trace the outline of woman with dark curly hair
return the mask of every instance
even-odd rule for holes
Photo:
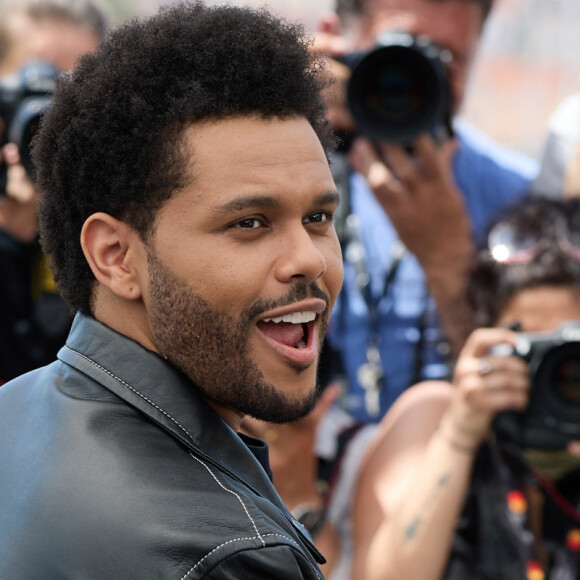
[[[433,382],[419,384],[402,395],[384,419],[363,463],[353,509],[354,560],[351,578],[386,579],[457,580],[576,579],[580,573],[580,448],[575,439],[580,439],[580,343],[577,338],[580,318],[580,200],[558,201],[532,197],[509,210],[489,231],[488,245],[478,253],[470,279],[469,296],[481,327],[471,334],[457,362],[453,383]],[[522,333],[538,333],[529,368],[523,358],[529,339]],[[523,357],[510,356],[515,347]]]

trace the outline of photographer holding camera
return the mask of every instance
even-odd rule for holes
[[[490,231],[487,246],[479,252],[469,277],[468,298],[484,328],[474,330],[461,352],[455,370],[453,384],[429,381],[407,390],[386,414],[362,464],[352,510],[354,554],[351,577],[372,580],[400,579],[451,580],[578,579],[580,572],[580,318],[580,199],[560,201],[531,197],[510,209]]]
[[[342,404],[352,420],[360,423],[377,422],[403,390],[420,380],[448,377],[449,362],[465,340],[465,310],[459,301],[474,241],[480,239],[488,222],[499,209],[525,195],[537,168],[533,162],[498,146],[457,118],[483,27],[493,0],[337,0],[336,13],[323,20],[316,48],[327,55],[336,81],[329,95],[330,120],[342,133],[345,157],[336,159],[334,166],[348,218],[336,224],[342,239],[345,261],[345,281],[329,335],[329,343],[339,354],[348,386]]]
[[[95,49],[105,33],[105,22],[102,13],[91,0],[2,0],[0,4],[0,146],[0,225],[0,375],[0,384],[34,368],[52,361],[67,336],[72,319],[66,306],[59,296],[37,239],[37,208],[39,197],[32,180],[33,167],[30,158],[30,142],[38,126],[39,118],[50,99],[55,77],[59,71],[70,69],[81,55]]]

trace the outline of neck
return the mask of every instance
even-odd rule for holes
[[[236,432],[240,431],[242,422],[244,415],[236,411],[229,408],[223,407],[206,398],[206,401],[211,408]]]

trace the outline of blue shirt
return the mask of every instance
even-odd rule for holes
[[[371,293],[377,306],[377,331],[380,338],[379,349],[384,376],[380,393],[380,412],[376,417],[368,414],[365,404],[365,392],[357,380],[358,369],[366,362],[366,352],[371,334],[367,304],[357,283],[353,265],[345,260],[344,285],[332,316],[328,337],[330,343],[341,355],[347,387],[340,404],[356,421],[367,422],[378,421],[404,389],[419,380],[448,378],[449,372],[449,348],[440,326],[434,301],[427,293],[424,274],[416,258],[408,252],[403,258],[387,291],[383,296],[385,278],[393,259],[393,248],[399,237],[386,214],[361,176],[353,173],[350,182],[351,209],[359,221],[359,238],[364,246]],[[476,241],[481,241],[488,223],[501,208],[516,201],[528,192],[530,183],[538,170],[535,163],[516,153],[503,148],[463,122],[457,122],[456,133],[459,144],[453,167],[456,184],[463,194]]]

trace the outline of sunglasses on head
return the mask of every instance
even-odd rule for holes
[[[500,264],[517,264],[530,262],[542,251],[554,244],[558,246],[560,250],[576,260],[580,260],[580,221],[579,216],[566,216],[556,212],[553,216],[543,215],[529,220],[506,220],[495,225],[490,231],[488,238],[488,248],[492,258]]]

